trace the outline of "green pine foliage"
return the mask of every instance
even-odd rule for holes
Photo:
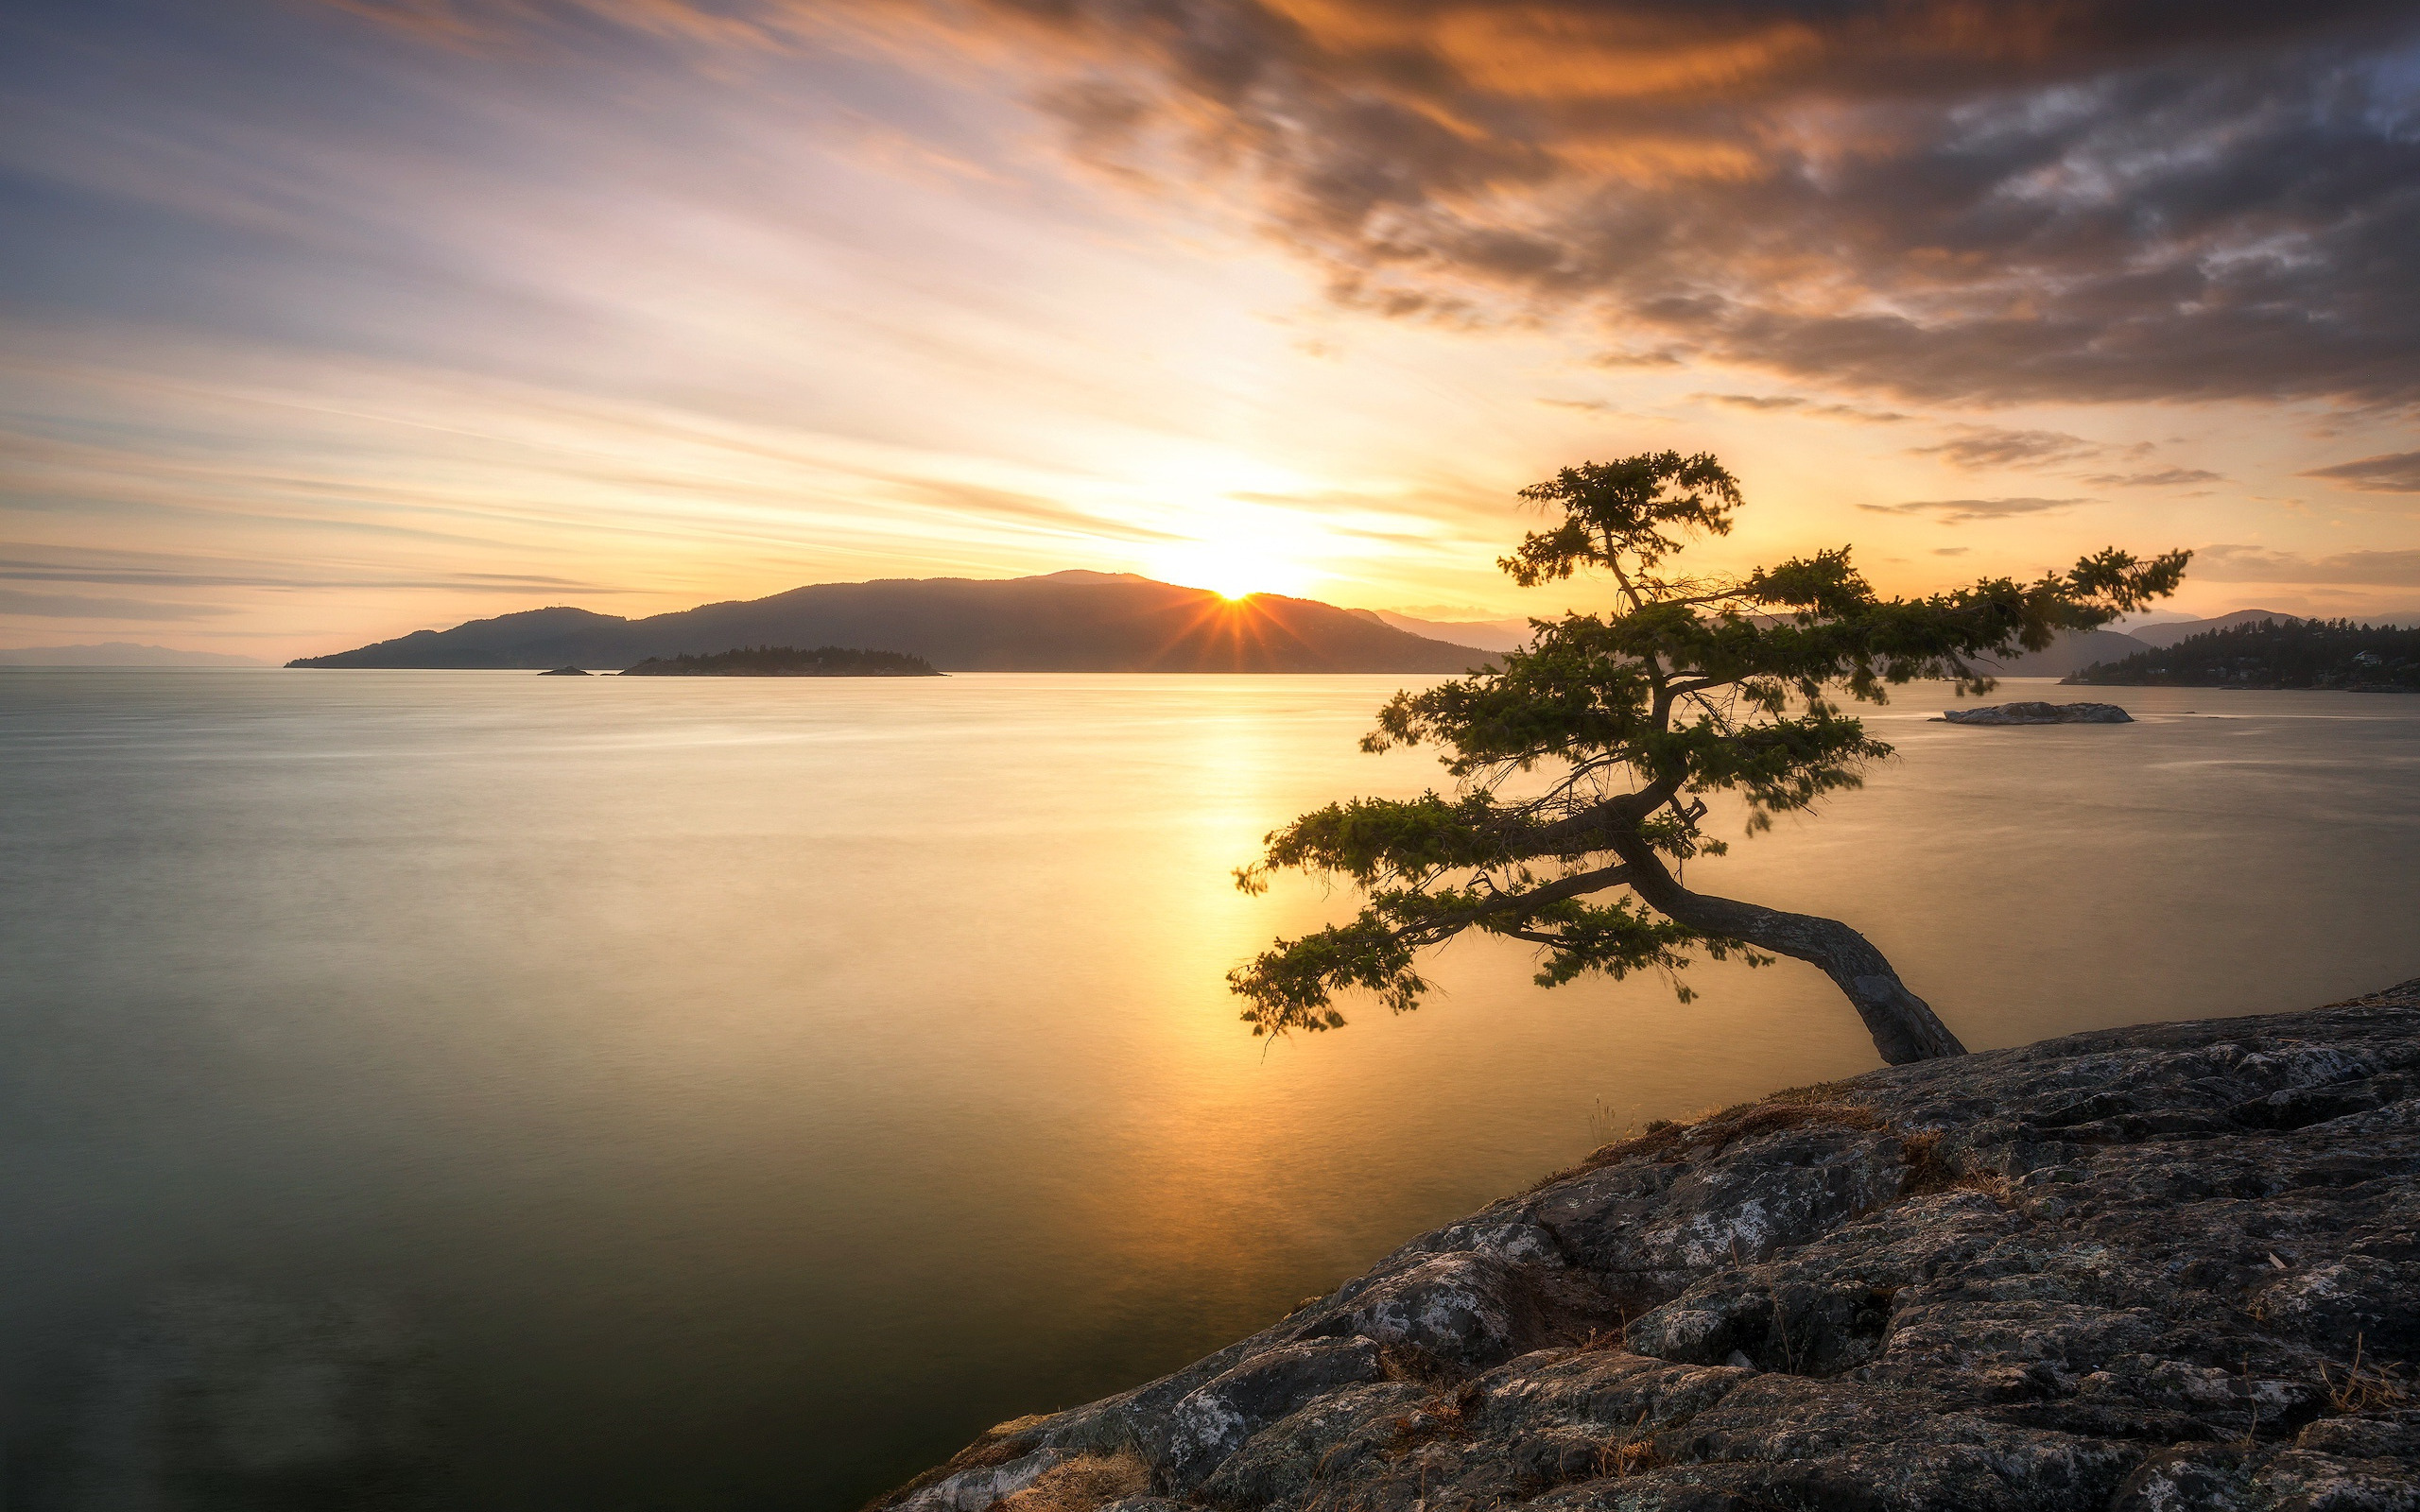
[[[1416,1007],[1429,985],[1417,969],[1422,954],[1471,930],[1535,945],[1538,985],[1657,970],[1687,999],[1677,973],[1698,956],[1769,961],[1758,946],[1818,960],[1786,927],[1766,940],[1741,937],[1757,918],[1835,925],[1697,896],[1679,887],[1671,868],[1725,847],[1703,830],[1710,798],[1725,794],[1745,804],[1750,833],[1861,782],[1863,769],[1892,751],[1842,706],[1917,679],[1945,679],[1974,694],[1993,686],[1978,662],[2047,646],[2059,631],[2095,627],[2174,591],[2189,554],[2176,551],[2145,562],[2113,548],[2028,583],[2002,576],[1920,599],[1882,598],[1855,568],[1847,546],[1732,577],[1682,575],[1674,565],[1693,539],[1728,534],[1743,500],[1737,481],[1712,455],[1665,452],[1565,469],[1521,495],[1551,517],[1498,564],[1525,588],[1600,573],[1614,588],[1613,611],[1536,622],[1533,643],[1490,669],[1389,701],[1362,748],[1434,746],[1453,786],[1408,801],[1361,798],[1330,804],[1267,835],[1263,856],[1236,873],[1239,888],[1256,894],[1282,869],[1349,883],[1363,903],[1354,919],[1275,946],[1228,975],[1255,1034],[1341,1026],[1337,993],[1366,990],[1396,1012]]]

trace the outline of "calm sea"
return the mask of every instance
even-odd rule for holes
[[[1344,793],[1414,793],[1436,773],[1425,755],[1360,756],[1354,741],[1398,679],[972,676],[932,680],[618,680],[470,672],[8,671],[0,676],[0,1411],[9,1508],[849,1508],[1003,1418],[1106,1394],[1258,1327],[1418,1231],[1523,1184],[1631,1125],[1875,1065],[1853,1014],[1810,968],[1700,968],[1687,1009],[1655,980],[1535,990],[1520,950],[1460,943],[1438,961],[1439,1000],[1405,1019],[1364,1009],[1346,1031],[1267,1046],[1239,1026],[1220,976],[1263,942],[1343,907],[1302,884],[1248,900],[1227,879],[1271,824]],[[1901,754],[1865,790],[1690,872],[1695,885],[1851,919],[1976,1048],[2145,1020],[2301,1007],[2420,975],[2420,698],[2119,689],[2135,726],[1981,730],[1925,722],[1945,700],[1919,688],[1876,716]]]

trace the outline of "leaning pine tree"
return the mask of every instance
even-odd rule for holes
[[[1415,969],[1419,953],[1472,929],[1537,945],[1540,986],[1660,968],[1688,1001],[1677,973],[1696,953],[1765,964],[1783,954],[1820,966],[1856,1006],[1883,1058],[1894,1064],[1963,1053],[1963,1046],[1866,938],[1843,923],[1690,890],[1679,879],[1679,863],[1726,849],[1703,832],[1710,795],[1730,792],[1745,804],[1749,833],[1835,791],[1859,786],[1861,767],[1891,753],[1834,699],[1883,700],[1887,685],[1945,678],[1962,694],[1993,687],[1978,662],[2047,647],[2060,630],[2091,628],[2174,592],[2190,554],[2177,551],[2146,562],[2113,547],[2028,585],[2001,577],[1919,600],[1879,598],[1840,548],[1731,579],[1663,576],[1689,534],[1726,535],[1741,499],[1736,479],[1712,457],[1666,452],[1567,469],[1521,495],[1563,516],[1499,563],[1525,588],[1595,570],[1611,576],[1618,609],[1539,623],[1530,648],[1504,656],[1501,666],[1391,700],[1362,748],[1433,743],[1457,788],[1407,801],[1357,798],[1305,816],[1267,837],[1264,858],[1236,873],[1240,888],[1259,893],[1278,868],[1349,879],[1365,900],[1357,919],[1276,946],[1228,977],[1257,1034],[1341,1026],[1332,997],[1342,988],[1368,989],[1399,1013],[1416,1006],[1427,985]]]

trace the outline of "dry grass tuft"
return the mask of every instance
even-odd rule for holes
[[[1570,1347],[1575,1354],[1627,1350],[1626,1336],[1628,1314],[1625,1309],[1621,1327],[1611,1330],[1591,1328],[1585,1335]]]
[[[1956,1190],[1979,1191],[2006,1210],[2016,1207],[2016,1188],[2010,1179],[1996,1172],[1968,1170],[1943,1153],[1944,1134],[1934,1129],[1907,1134],[1902,1143],[1902,1161],[1909,1173],[1901,1195],[1909,1197]]]
[[[1962,1174],[1944,1157],[1941,1148],[1945,1137],[1939,1130],[1913,1133],[1903,1139],[1901,1160],[1908,1172],[1902,1194],[1910,1196],[1951,1190],[1958,1184]]]
[[[1426,1387],[1439,1394],[1457,1388],[1464,1380],[1464,1374],[1453,1365],[1418,1347],[1405,1342],[1380,1345],[1380,1378],[1391,1382],[1407,1383]]]
[[[1141,1458],[1130,1452],[1114,1455],[1086,1455],[1051,1468],[1028,1486],[994,1504],[994,1512],[1086,1512],[1150,1490],[1150,1470]]]
[[[2390,1363],[2382,1366],[2363,1362],[2363,1336],[2357,1333],[2353,1359],[2341,1374],[2323,1363],[2319,1369],[2321,1383],[2332,1409],[2339,1414],[2360,1414],[2401,1407],[2411,1400],[2412,1392],[2399,1378],[2403,1368],[2400,1363]]]
[[[1990,1197],[2003,1210],[2014,1210],[2018,1206],[2017,1186],[2012,1179],[1997,1172],[1985,1171],[1967,1174],[1959,1177],[1954,1184],[1959,1189],[1979,1192]]]
[[[1654,1447],[1651,1440],[1636,1439],[1607,1445],[1598,1455],[1598,1469],[1600,1476],[1625,1478],[1642,1474],[1669,1463]]]
[[[1887,1121],[1871,1108],[1855,1102],[1768,1101],[1722,1114],[1691,1131],[1690,1145],[1715,1153],[1740,1140],[1784,1130],[1810,1126],[1833,1126],[1863,1131],[1882,1130],[1890,1126]]]
[[[1440,1438],[1459,1437],[1467,1432],[1467,1417],[1480,1404],[1482,1394],[1475,1383],[1465,1382],[1458,1385],[1438,1390],[1431,1398],[1392,1421],[1391,1452],[1399,1455]]]

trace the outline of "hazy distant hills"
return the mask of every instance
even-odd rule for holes
[[[1388,610],[1355,610],[1349,612],[1426,638],[1495,651],[1509,651],[1526,646],[1534,633],[1527,617],[1470,621],[1465,620],[1446,621],[1426,619]]]
[[[648,659],[713,654],[751,644],[838,645],[921,656],[944,671],[1269,673],[1461,673],[1486,661],[1483,650],[1426,638],[1323,603],[1264,593],[1237,601],[1134,576],[1072,571],[1006,581],[947,578],[813,585],[756,600],[726,602],[634,620],[563,606],[502,615],[289,664],[323,668],[624,668]]]
[[[300,667],[546,669],[570,664],[600,669],[625,669],[649,658],[710,655],[752,645],[833,645],[919,655],[944,671],[1461,673],[1528,640],[1527,620],[1441,621],[1266,593],[1238,601],[1132,575],[1070,571],[1018,579],[898,579],[807,586],[752,601],[732,601],[634,620],[563,606],[512,613],[289,663]],[[2048,650],[2014,657],[1994,670],[2005,676],[2059,678],[2215,629],[2289,615],[2249,609],[2212,618],[2063,634]],[[0,660],[119,651],[235,664],[246,660],[114,645],[0,653]]]
[[[256,658],[233,654],[186,651],[132,643],[112,642],[103,644],[40,647],[0,648],[0,665],[67,667],[265,666],[269,664]]]
[[[2064,678],[2092,663],[2117,660],[2150,648],[2146,643],[2128,635],[2105,629],[2062,632],[2052,645],[2040,652],[2022,653],[1994,665],[1993,676]]]
[[[2168,648],[2191,636],[2269,619],[2287,624],[2297,623],[2299,616],[2262,610],[2243,610],[2210,618],[2164,622],[2140,626],[2126,633],[2146,648]]]

